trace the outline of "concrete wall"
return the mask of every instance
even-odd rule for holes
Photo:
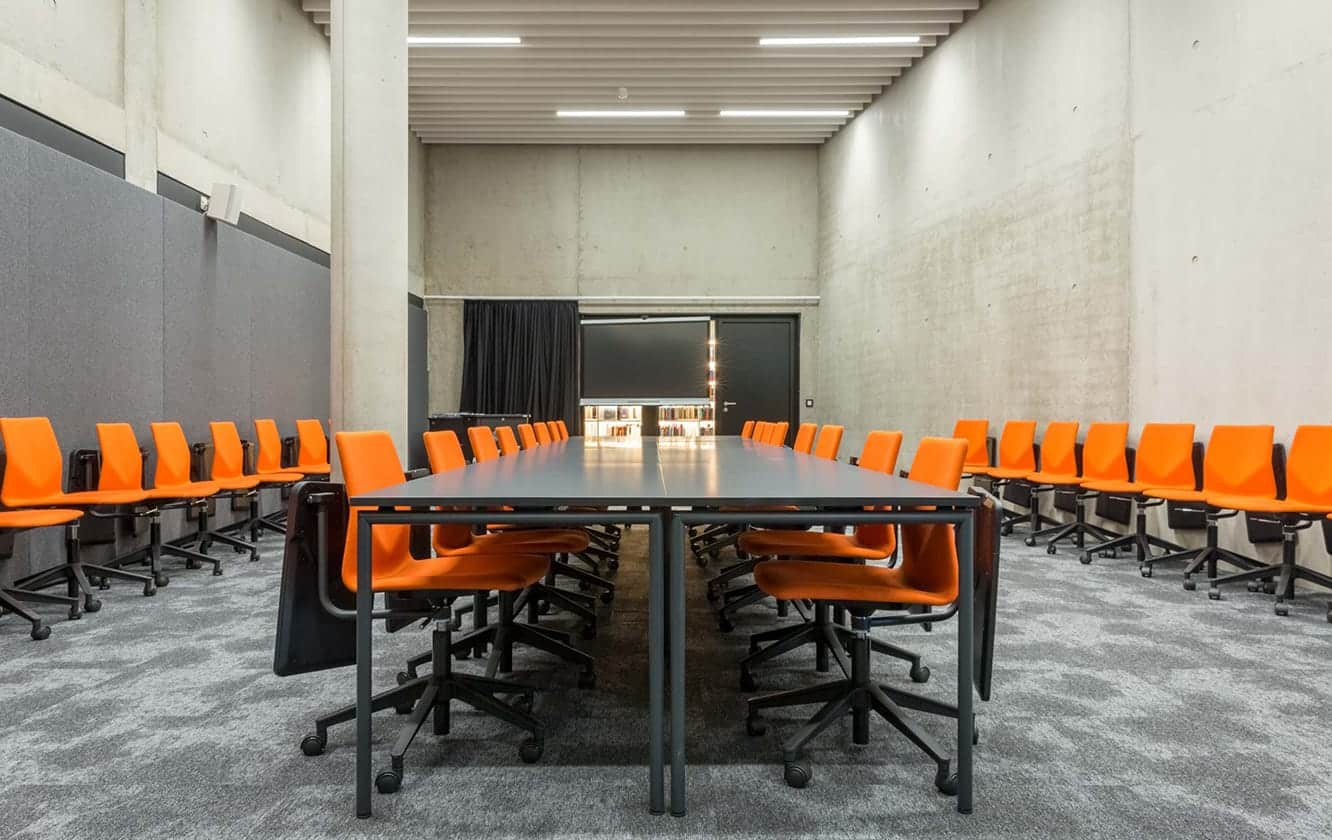
[[[55,3],[45,0],[14,0],[0,4],[0,93],[127,154],[127,179],[150,190],[157,170],[207,193],[214,182],[237,183],[244,188],[246,213],[322,249],[329,248],[330,86],[328,40],[300,9],[299,0],[231,0],[221,3],[180,2],[176,0],[89,0]]]
[[[428,294],[590,296],[619,295],[814,295],[817,289],[818,153],[812,148],[744,147],[480,147],[434,146],[428,148],[426,199],[426,290]],[[431,411],[456,410],[461,376],[461,304],[431,300]],[[817,318],[802,309],[803,397],[814,397],[813,362],[818,339]],[[728,308],[707,304],[584,306],[586,312],[723,312]],[[773,311],[749,306],[742,311]]]
[[[1217,422],[1271,422],[1286,443],[1299,423],[1326,423],[1332,414],[1332,383],[1327,372],[1327,313],[1332,310],[1332,156],[1332,111],[1321,105],[1332,82],[1332,5],[1306,0],[1259,4],[1246,0],[989,0],[978,13],[820,152],[821,420],[847,422],[853,448],[871,426],[903,428],[909,439],[947,431],[957,416],[1082,420],[1194,421],[1203,440]],[[1302,562],[1326,569],[1330,564],[1315,531],[1302,545]],[[1222,534],[1226,543],[1253,554],[1236,520]],[[1181,532],[1178,541],[1196,545],[1202,535]]]

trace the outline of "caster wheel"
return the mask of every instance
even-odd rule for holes
[[[233,546],[233,553],[238,554],[245,553],[246,549],[242,548],[238,546]]]
[[[1140,569],[1140,575],[1144,578],[1148,579],[1152,578],[1153,572],[1151,566],[1141,566]]]
[[[326,735],[311,734],[304,737],[301,742],[300,747],[303,754],[309,757],[315,757],[323,754],[326,746]]]
[[[1263,586],[1263,590],[1264,594],[1271,595],[1275,595],[1276,589],[1276,583],[1268,582]]]
[[[1249,582],[1246,587],[1248,592],[1252,593],[1256,593],[1260,591],[1260,584],[1256,582]]]
[[[950,763],[946,761],[940,764],[936,774],[935,785],[940,792],[948,796],[956,796],[958,791],[958,780],[956,774],[950,773]]]
[[[71,607],[68,613],[68,620],[72,621],[79,620],[83,617],[83,611],[77,607]]]
[[[607,566],[608,570],[613,571],[618,571],[621,562],[617,559],[613,558],[607,561]]]
[[[921,664],[917,664],[912,667],[909,675],[912,681],[916,683],[926,683],[930,678],[931,672],[928,666]]]
[[[222,576],[223,572],[220,565],[213,567],[212,576],[216,577],[218,576]]]
[[[529,693],[521,695],[510,705],[515,709],[525,714],[529,714],[533,711],[534,701],[533,695]]]
[[[582,628],[580,636],[583,640],[595,640],[597,633],[595,626],[590,624],[585,624]]]
[[[401,671],[396,674],[396,681],[397,685],[401,686],[405,685],[414,678],[409,672]]]
[[[258,562],[260,558],[258,552],[252,552],[250,555],[250,562],[255,563],[253,562]]]
[[[610,605],[614,600],[615,594],[613,590],[606,590],[601,594],[600,599],[603,605]]]
[[[35,623],[30,632],[31,639],[35,641],[41,641],[49,638],[51,632],[50,628],[40,623]]]
[[[541,602],[538,606],[538,613],[541,615],[549,615],[552,610],[551,604],[548,602]]]
[[[105,577],[98,577],[96,578],[90,578],[90,584],[94,585],[101,591],[109,590],[112,587],[109,579]]]
[[[747,736],[756,737],[765,735],[767,731],[767,725],[761,718],[755,717],[748,717],[745,724]]]
[[[154,577],[154,582],[159,588],[168,586],[170,582],[170,578],[164,573],[157,573]]]
[[[725,633],[729,633],[734,630],[734,626],[730,619],[723,616],[719,618],[718,625],[720,632]]]
[[[534,738],[527,738],[520,746],[519,751],[519,755],[522,761],[527,764],[533,764],[541,759],[544,749],[544,741]]]
[[[756,681],[750,672],[742,669],[739,680],[740,690],[744,692],[753,692],[757,690]]]
[[[696,565],[701,568],[706,568],[709,566],[710,560],[706,555],[700,554],[696,554],[695,557]]]
[[[580,591],[586,592],[591,590],[592,586],[588,581],[580,581],[578,587]]]
[[[1001,536],[1012,536],[1012,527],[1007,525],[1001,526],[1000,530]]]
[[[812,770],[808,765],[795,762],[786,762],[784,766],[784,780],[789,787],[800,789],[806,787],[812,779]]]
[[[143,595],[146,597],[150,597],[155,595],[157,591],[157,587],[154,581],[150,580],[144,584],[143,591]]]
[[[467,648],[459,648],[452,653],[456,661],[464,661],[471,657],[471,650]]]
[[[720,597],[720,591],[717,589],[710,586],[707,590],[706,596],[709,601],[717,601]]]
[[[91,613],[97,613],[102,607],[102,602],[94,598],[89,598],[85,601],[84,608],[84,612]]]
[[[1215,587],[1211,587],[1208,591],[1208,596],[1209,600],[1218,601],[1221,599],[1221,594],[1219,588]]]
[[[751,640],[749,644],[748,653],[752,655],[760,650],[760,646],[756,641]]]
[[[1046,546],[1046,553],[1049,555],[1053,555],[1057,554],[1057,548],[1054,544],[1050,544]]]
[[[396,793],[400,788],[402,780],[402,776],[400,772],[389,770],[380,772],[376,777],[375,782],[376,788],[380,794],[386,795]]]
[[[1196,591],[1197,585],[1195,581],[1186,578],[1183,584],[1183,588],[1187,591]]]
[[[201,567],[198,562],[191,559],[186,561],[185,566],[186,570],[196,570]],[[200,553],[206,553],[205,551]]]
[[[1289,615],[1289,607],[1283,604],[1279,604],[1274,607],[1274,613],[1278,616],[1284,617]]]
[[[578,679],[578,687],[581,689],[590,690],[595,688],[596,684],[596,677],[595,672],[590,671],[586,671],[581,673]]]
[[[1036,543],[1036,540],[1034,536],[1029,536],[1024,539],[1024,544],[1029,547],[1035,547]]]
[[[1092,556],[1090,552],[1084,552],[1079,556],[1079,560],[1082,565],[1090,565],[1092,562]]]

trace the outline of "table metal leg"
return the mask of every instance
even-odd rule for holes
[[[664,717],[665,661],[665,571],[666,567],[664,521],[658,521],[649,528],[649,703],[649,764],[650,813],[657,815],[665,814],[664,781],[664,744],[665,738]]]
[[[959,588],[958,611],[958,697],[957,754],[958,796],[957,808],[960,813],[969,814],[973,811],[972,744],[973,733],[974,595],[974,513],[969,511],[959,527],[959,580],[963,583]]]
[[[371,782],[372,624],[373,593],[371,575],[371,528],[362,522],[357,534],[357,631],[356,635],[357,689],[356,713],[357,731],[356,774],[356,814],[359,819],[371,817]]]
[[[686,528],[684,522],[666,515],[671,535],[668,563],[670,647],[671,745],[671,816],[682,817],[686,814],[685,705],[685,663],[686,651],[685,628],[685,584],[684,580]]]

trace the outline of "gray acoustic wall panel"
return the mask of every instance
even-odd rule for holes
[[[121,419],[139,424],[162,411],[163,281],[162,199],[113,176],[34,143],[30,147],[32,190],[29,207],[30,328],[40,336],[29,357],[30,398],[33,411],[58,419],[57,434],[64,449],[96,445],[95,422]]]
[[[30,191],[27,140],[0,128],[0,415],[26,415],[28,411],[27,357],[30,338],[29,330],[28,235],[27,219]]]
[[[250,300],[254,285],[247,245],[251,238],[231,227],[206,221],[200,214],[164,200],[165,262],[165,393],[161,418],[181,422],[190,440],[208,441],[208,422],[215,419],[238,419],[248,412],[250,397]]]
[[[297,418],[317,418],[326,423],[329,411],[329,271],[319,265],[266,242],[253,240],[249,251],[254,259],[253,276],[258,280],[251,299],[251,402],[248,417],[276,417],[285,434],[295,434],[291,421]]]

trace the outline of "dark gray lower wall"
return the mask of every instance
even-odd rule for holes
[[[329,416],[329,269],[227,225],[207,222],[203,216],[30,140],[0,129],[0,416],[49,415],[64,450],[96,446],[96,422],[128,421],[151,451],[150,421],[180,420],[191,440],[207,441],[209,420],[235,420],[244,437],[252,437],[254,417],[275,417],[284,434],[293,434],[295,418]],[[0,581],[59,561],[59,532],[20,534],[13,558],[0,562]],[[122,532],[116,546],[88,546],[89,559],[128,550],[138,539]],[[179,516],[164,519],[170,539],[185,525]],[[279,502],[272,493],[265,499],[266,511]],[[223,523],[229,519],[228,505],[219,505]]]

